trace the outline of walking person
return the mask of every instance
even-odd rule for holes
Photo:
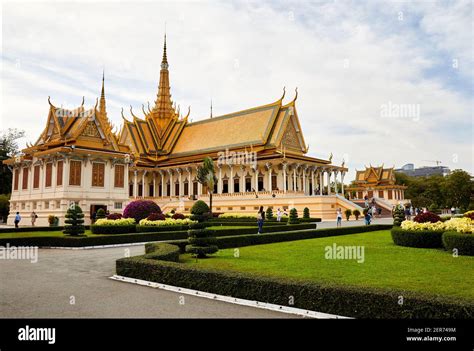
[[[371,214],[369,210],[367,210],[365,216],[364,215],[365,223],[366,225],[370,225],[371,219]]]
[[[257,214],[258,233],[258,234],[262,234],[263,230],[263,225],[265,216],[265,212],[264,211],[263,206],[260,206],[260,208]]]
[[[277,222],[281,222],[282,213],[279,207],[277,210]]]
[[[31,221],[32,226],[35,226],[36,219],[38,218],[37,214],[33,211],[30,215]]]
[[[21,217],[19,213],[20,212],[16,212],[16,215],[14,220],[15,228],[19,228],[19,222],[21,221]]]
[[[337,227],[341,227],[342,225],[342,212],[341,208],[338,208],[336,212],[337,226]]]

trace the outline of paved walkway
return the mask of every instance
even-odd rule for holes
[[[361,226],[365,225],[363,217],[362,217],[358,219],[360,220],[351,219],[350,221],[346,221],[344,218],[342,222],[342,227],[355,226]],[[376,218],[371,221],[372,225],[377,224],[393,224],[393,218],[389,217],[387,218]],[[332,221],[325,221],[318,223],[316,224],[318,224],[317,228],[319,229],[328,228],[335,228],[336,226],[336,221],[334,220]]]
[[[35,264],[22,260],[0,260],[0,317],[21,318],[93,317],[114,318],[272,318],[291,318],[296,316],[286,314],[185,295],[181,295],[177,293],[113,281],[107,278],[115,273],[115,260],[124,256],[125,250],[129,250],[131,256],[143,254],[144,246],[118,248],[79,250],[39,249],[39,261]],[[75,305],[69,304],[72,296],[75,300]],[[184,296],[184,305],[180,303],[180,296]]]

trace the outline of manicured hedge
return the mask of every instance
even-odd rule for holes
[[[134,233],[136,230],[136,226],[135,224],[131,225],[98,225],[94,224],[92,225],[91,226],[91,232],[94,234],[117,234]]]
[[[179,232],[138,233],[107,235],[86,236],[78,237],[39,237],[17,238],[0,238],[0,246],[6,246],[7,242],[11,246],[27,246],[50,247],[76,247],[95,246],[133,243],[142,242],[187,239],[187,231],[181,231]]]
[[[183,231],[188,230],[188,225],[184,225],[180,226],[176,225],[174,226],[153,226],[137,225],[136,227],[136,231],[139,232],[152,232],[173,231]]]
[[[53,227],[49,226],[37,226],[33,227],[29,226],[31,227],[21,227],[17,228],[13,227],[4,228],[0,228],[0,234],[3,233],[12,233],[16,232],[20,233],[27,232],[34,232],[55,231],[62,231],[64,228],[64,226],[57,226]],[[90,225],[86,225],[84,229],[90,229]]]
[[[287,224],[280,225],[264,226],[263,233],[287,232],[290,231],[312,229],[316,229],[316,224],[311,224],[305,223],[307,224],[285,225]],[[258,228],[256,224],[253,226],[249,226],[249,228],[238,228],[232,229],[214,230],[216,236],[231,236],[238,235],[257,234]]]
[[[290,295],[294,302],[293,307],[333,314],[358,318],[474,318],[474,302],[448,299],[410,292],[334,285],[319,284],[307,282],[300,282],[288,279],[260,277],[236,272],[208,269],[202,269],[178,263],[146,258],[152,253],[146,255],[120,259],[116,261],[116,271],[118,275],[213,293],[228,296],[288,306]],[[399,296],[404,296],[404,305],[398,305]]]
[[[146,243],[145,246],[145,253],[144,257],[148,259],[159,260],[164,261],[179,262],[180,249],[175,245],[164,243]]]
[[[391,231],[392,239],[396,245],[409,247],[424,248],[443,248],[442,238],[443,231],[430,231],[426,230],[420,231],[408,230],[404,230],[397,226],[394,226]]]
[[[460,255],[465,255],[474,256],[474,234],[470,234],[460,233],[453,231],[449,231],[442,234],[442,241],[444,246],[448,251],[453,252],[454,249],[457,249],[457,253]]]
[[[225,218],[217,217],[219,218],[214,218],[209,220],[209,222],[223,222],[221,223],[234,222],[238,223],[241,222],[247,222],[252,223],[256,222],[257,218]],[[321,218],[312,218],[306,219],[300,218],[300,222],[321,222]],[[273,217],[275,218],[269,220],[267,219],[266,218],[265,223],[277,223],[276,217]],[[288,220],[288,217],[282,217],[280,222],[285,222],[285,224]]]
[[[386,230],[390,229],[392,225],[381,225],[360,226],[337,228],[331,228],[323,229],[291,231],[285,232],[251,235],[240,235],[217,237],[217,244],[220,249],[240,247],[281,242],[300,240],[311,239],[323,237],[335,236],[362,233],[373,231]],[[178,240],[174,241],[170,241],[169,243],[179,246],[182,251],[180,252],[184,253],[184,248],[187,243],[187,240]],[[295,224],[289,228],[296,226]]]

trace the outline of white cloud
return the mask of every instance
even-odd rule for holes
[[[173,97],[184,111],[191,104],[191,117],[195,120],[208,117],[211,97],[215,116],[277,100],[286,85],[288,99],[292,98],[294,87],[299,86],[298,111],[312,156],[327,157],[331,151],[339,164],[345,155],[348,167],[355,168],[371,163],[400,166],[407,162],[426,164],[425,160],[441,160],[450,167],[472,170],[472,140],[469,133],[457,133],[446,126],[470,126],[472,115],[469,94],[442,79],[452,71],[450,65],[443,66],[443,56],[460,57],[461,67],[455,74],[469,78],[470,43],[472,39],[466,2],[445,6],[428,4],[392,3],[385,5],[355,6],[344,2],[284,4],[277,8],[276,4],[187,2],[171,3],[44,3],[27,7],[10,3],[4,4],[3,43],[4,54],[2,127],[14,127],[18,120],[33,141],[39,134],[47,114],[47,94],[57,104],[80,104],[82,94],[90,106],[99,94],[101,73],[105,66],[109,114],[115,124],[121,124],[120,108],[124,107],[127,116],[130,103],[136,112],[141,111],[141,104],[155,99],[162,53],[162,37],[166,21],[168,34],[168,54]],[[420,104],[421,118],[416,122],[405,119],[381,119],[380,106],[389,102],[403,104]],[[404,11],[405,21],[397,21],[397,13]],[[452,163],[453,153],[459,154],[459,163]],[[440,74],[426,75],[427,70],[434,70]]]

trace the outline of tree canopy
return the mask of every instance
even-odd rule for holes
[[[436,175],[425,177],[414,177],[408,176],[402,173],[396,173],[396,184],[405,185],[408,187],[405,191],[405,198],[411,200],[412,205],[416,207],[439,208],[449,208],[453,206],[465,210],[469,209],[474,206],[473,195],[474,183],[469,173],[460,169],[452,171],[449,175],[444,177],[440,175]]]

